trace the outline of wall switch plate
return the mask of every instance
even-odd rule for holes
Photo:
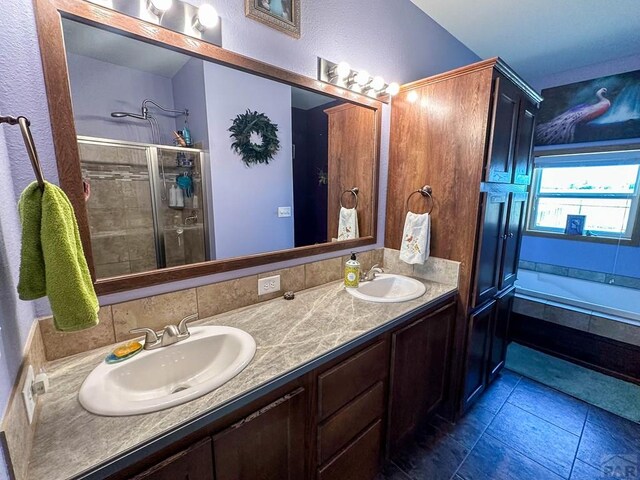
[[[34,411],[36,406],[36,399],[32,391],[32,386],[35,377],[33,367],[29,365],[22,393],[28,418],[29,424],[31,424],[33,420]]]
[[[291,217],[292,213],[292,212],[290,205],[289,207],[278,207],[278,217]]]
[[[270,293],[278,292],[280,289],[280,275],[270,276],[272,277],[260,278],[258,280],[258,295],[262,295]]]

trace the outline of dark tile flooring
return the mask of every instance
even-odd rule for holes
[[[640,425],[607,412],[509,371],[503,371],[500,377],[483,395],[469,413],[454,426],[439,417],[420,430],[414,439],[399,452],[395,454],[379,476],[377,480],[463,480],[547,480],[593,480],[618,478],[630,480],[640,480]]]

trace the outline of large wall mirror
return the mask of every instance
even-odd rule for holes
[[[258,62],[80,0],[37,0],[39,27],[48,92],[52,119],[61,183],[74,204],[98,292],[106,293],[375,242],[380,120],[380,104],[375,100]],[[258,128],[247,137],[240,134],[250,125]],[[59,68],[61,58],[65,61],[63,72]],[[64,89],[57,83],[64,77]],[[51,34],[60,40],[51,42]]]

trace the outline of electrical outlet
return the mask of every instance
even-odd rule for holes
[[[280,275],[263,278],[258,279],[258,294],[262,295],[279,291],[280,289]]]
[[[36,400],[34,395],[32,391],[32,387],[34,380],[34,372],[33,367],[29,365],[22,393],[28,418],[29,424],[31,424],[33,420],[34,411],[36,406]]]
[[[292,210],[290,206],[288,207],[278,207],[278,217],[291,217],[292,213]]]

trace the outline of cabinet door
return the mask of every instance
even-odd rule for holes
[[[515,85],[505,78],[498,74],[494,81],[491,130],[485,178],[487,182],[511,183],[513,170],[514,154],[517,131],[519,106],[522,93]]]
[[[216,480],[297,480],[305,477],[305,390],[301,387],[250,415],[219,434],[213,437],[213,447]]]
[[[419,423],[424,418],[440,404],[444,395],[448,366],[450,337],[455,316],[455,305],[451,305],[429,314],[392,334],[392,364],[389,409],[389,442],[391,450],[397,447],[406,436],[410,434]]]
[[[188,449],[177,454],[163,461],[142,473],[132,478],[132,480],[214,480],[212,455],[211,448],[211,439],[207,439],[194,445]]]
[[[510,198],[506,228],[503,237],[504,240],[499,289],[501,290],[514,283],[517,277],[517,273],[519,261],[519,254],[526,213],[526,204],[528,197],[527,192],[519,192],[510,194]]]
[[[472,303],[473,308],[492,298],[497,292],[500,278],[502,253],[504,241],[505,221],[506,223],[508,193],[482,193],[483,198],[482,205],[482,222],[479,237],[479,248],[476,260],[475,282]]]
[[[504,366],[506,355],[506,351],[508,344],[508,331],[515,290],[514,286],[503,293],[497,298],[496,302],[495,317],[494,315],[491,337],[491,343],[488,370],[488,383],[491,383],[500,372]]]
[[[496,301],[492,300],[472,314],[470,318],[470,325],[467,343],[467,361],[465,377],[463,408],[466,411],[485,389],[486,385],[488,358],[490,344],[489,340]]]
[[[519,118],[517,130],[517,137],[514,158],[514,174],[513,183],[529,185],[531,181],[531,175],[533,163],[533,156],[535,121],[537,111],[537,107],[531,102],[523,98],[520,105]]]

